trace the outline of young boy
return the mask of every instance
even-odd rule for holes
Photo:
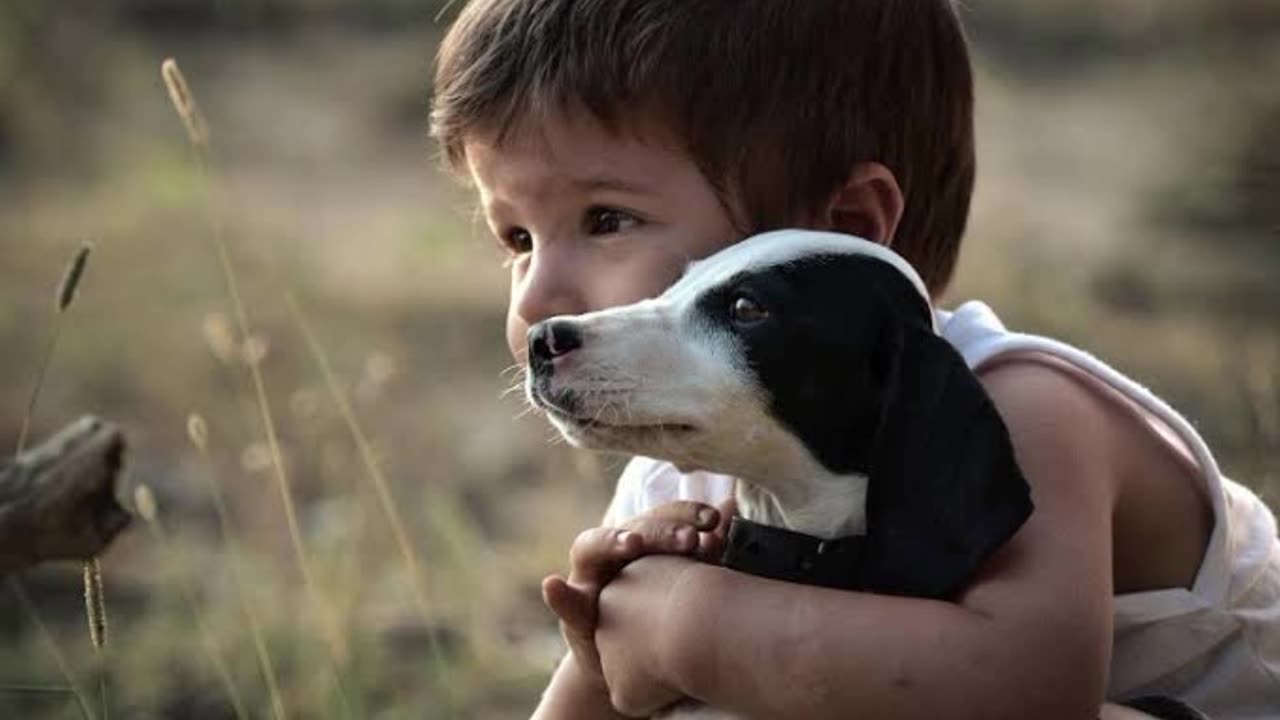
[[[569,579],[549,578],[543,589],[572,649],[557,671],[538,711],[541,718],[645,716],[687,697],[746,717],[1009,718],[1094,718],[1105,701],[1152,694],[1179,698],[1218,718],[1280,717],[1280,551],[1271,514],[1250,492],[1220,477],[1210,454],[1187,423],[1157,399],[1089,356],[1059,344],[1006,331],[983,304],[971,303],[939,316],[943,335],[966,356],[1007,422],[1020,465],[1032,486],[1036,512],[954,603],[881,596],[776,582],[730,571],[703,560],[713,558],[733,479],[699,473],[683,475],[664,463],[637,457],[627,469],[602,527],[583,533],[573,545]],[[888,245],[912,264],[936,299],[946,288],[959,252],[974,177],[972,81],[966,46],[952,3],[941,0],[474,0],[462,11],[440,50],[432,126],[452,165],[473,180],[493,234],[510,255],[512,285],[506,335],[514,357],[523,360],[528,325],[554,315],[586,312],[658,295],[688,263],[757,232],[786,226],[836,230]],[[1118,718],[1131,711],[1107,705],[1102,713]],[[1138,705],[1162,713],[1160,700]]]

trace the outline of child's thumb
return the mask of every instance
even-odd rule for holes
[[[542,592],[544,602],[564,623],[577,632],[585,634],[593,634],[597,621],[597,611],[595,595],[571,585],[564,579],[556,574],[543,579]]]

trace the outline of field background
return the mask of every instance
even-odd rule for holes
[[[78,717],[71,681],[95,714],[113,717],[235,717],[233,696],[252,717],[270,716],[271,698],[254,638],[260,638],[291,717],[498,718],[526,716],[561,647],[537,594],[540,577],[562,566],[570,538],[601,515],[620,461],[569,452],[513,397],[502,398],[504,276],[494,244],[474,225],[467,194],[439,171],[425,129],[433,53],[453,11],[409,0],[105,0],[91,4],[1,0],[0,22],[0,448],[15,438],[54,313],[53,294],[63,267],[83,240],[96,244],[78,300],[69,312],[34,422],[36,439],[85,412],[123,423],[130,435],[129,482],[148,484],[159,500],[162,537],[139,521],[103,557],[110,628],[105,656],[94,654],[83,617],[79,567],[43,567],[20,580],[38,613],[26,612],[8,587],[0,588],[0,717]],[[1229,474],[1280,502],[1280,41],[1280,2],[1109,0],[1051,4],[1026,0],[975,0],[966,4],[978,69],[980,171],[974,214],[959,275],[947,301],[987,298],[1014,326],[1063,338],[1093,350],[1183,409],[1208,438]],[[160,79],[160,60],[177,56],[212,126],[214,220],[223,227],[255,333],[252,343],[274,412],[313,582],[302,579],[212,240],[210,203]],[[423,611],[373,483],[285,298],[294,294],[370,442],[414,551],[427,606]],[[208,427],[206,454],[188,440],[188,417],[197,412]],[[226,496],[233,532],[221,534],[212,488]],[[214,659],[229,668],[230,693]]]

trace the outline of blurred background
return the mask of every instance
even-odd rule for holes
[[[85,412],[124,424],[130,438],[128,483],[146,483],[159,499],[158,523],[135,522],[103,558],[109,631],[105,652],[94,653],[84,617],[78,566],[46,566],[21,577],[35,613],[0,588],[0,717],[79,717],[74,688],[97,717],[270,716],[273,691],[292,717],[526,717],[561,649],[554,625],[538,598],[540,577],[563,566],[571,537],[599,519],[622,461],[569,451],[512,396],[502,335],[506,277],[496,248],[473,222],[470,197],[439,169],[425,126],[435,45],[457,8],[406,0],[103,0],[91,4],[0,0],[0,448],[15,437],[55,315],[54,292],[63,269],[83,240],[96,244],[77,302],[68,310],[33,424],[36,440]],[[974,0],[965,9],[978,67],[979,181],[966,251],[947,304],[984,297],[1015,327],[1063,338],[1092,350],[1181,408],[1204,433],[1229,475],[1280,501],[1280,13],[1280,3],[1262,0],[1092,0],[1070,3]],[[212,127],[211,183],[204,184],[160,78],[160,61],[177,57]],[[296,508],[307,581],[293,546],[247,365],[261,370]],[[417,561],[410,573],[385,506],[326,378],[322,358],[363,431]],[[242,343],[217,260],[215,226],[229,248],[254,334]],[[203,452],[188,437],[193,413],[208,430]],[[216,498],[226,498],[229,533],[219,523]],[[311,347],[289,297],[313,333]]]

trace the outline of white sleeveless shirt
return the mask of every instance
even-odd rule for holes
[[[1107,699],[1118,700],[1149,694],[1171,695],[1192,704],[1215,720],[1280,720],[1280,543],[1273,514],[1251,490],[1221,476],[1212,454],[1189,422],[1146,389],[1085,352],[1048,338],[1009,332],[986,305],[976,301],[964,304],[952,312],[936,311],[938,332],[961,353],[969,367],[975,370],[1003,355],[1032,353],[1053,356],[1117,392],[1168,426],[1193,454],[1202,488],[1213,505],[1214,529],[1193,586],[1119,595],[1114,598],[1114,637]],[[705,472],[681,473],[668,463],[637,456],[625,468],[603,523],[610,525],[672,500],[695,500],[716,504],[733,496],[734,478]]]

